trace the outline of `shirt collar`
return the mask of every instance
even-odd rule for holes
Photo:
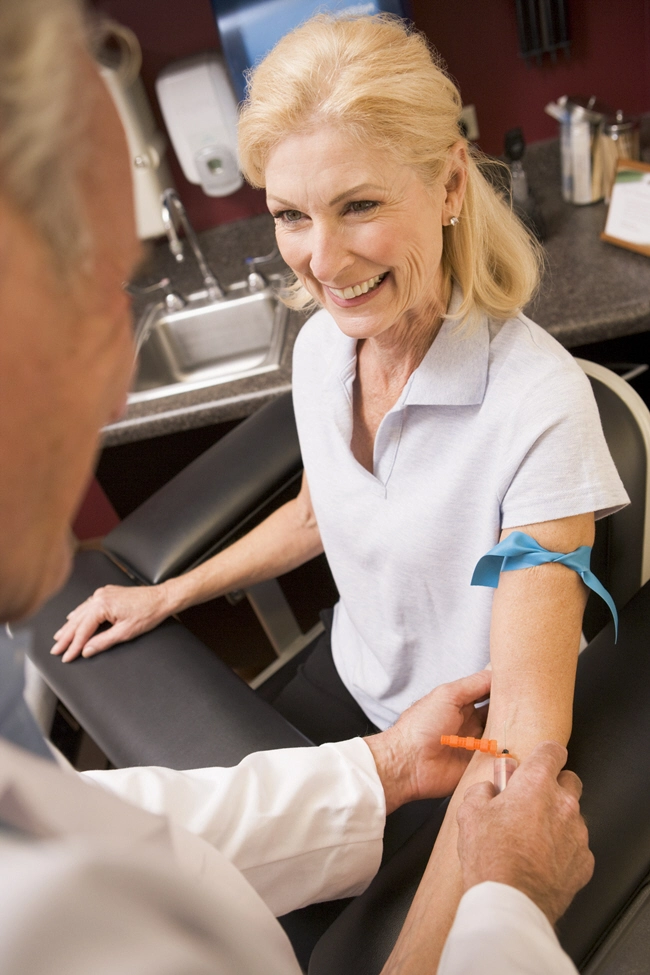
[[[471,323],[459,325],[457,320],[446,318],[425,357],[409,379],[396,407],[411,405],[479,405],[483,400],[487,382],[490,340],[487,316],[481,312]],[[341,333],[338,329],[326,377],[328,385],[333,381],[347,385],[356,372],[356,340]],[[462,292],[454,285],[448,313],[453,315],[462,302]]]
[[[479,405],[483,400],[487,383],[490,342],[487,316],[480,312],[472,321],[459,325],[458,320],[446,318],[426,355],[410,379],[405,390],[404,405],[438,405],[447,406]],[[449,314],[454,314],[463,299],[459,289],[455,286],[449,306]]]

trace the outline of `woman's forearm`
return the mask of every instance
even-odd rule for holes
[[[578,575],[560,564],[547,564],[532,569],[503,573],[494,599],[491,633],[491,655],[493,674],[489,713],[484,737],[494,739],[504,748],[504,733],[508,749],[519,761],[526,757],[539,741],[553,739],[565,746],[570,734],[573,696],[581,624],[587,592]],[[456,814],[466,790],[475,783],[493,777],[492,757],[475,754],[452,799],[424,875],[404,925],[382,975],[430,975],[435,972],[463,890],[461,870],[457,852],[458,831]],[[571,551],[579,545],[592,543],[593,519],[586,515],[571,519],[522,528],[551,550]]]
[[[323,549],[317,524],[311,512],[296,498],[281,507],[245,536],[195,569],[160,585],[170,613],[174,613],[232,591],[245,588],[289,571],[321,553]]]

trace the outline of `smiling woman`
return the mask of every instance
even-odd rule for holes
[[[403,164],[419,177],[420,186],[434,192],[456,172],[467,179],[456,210],[446,212],[442,259],[442,274],[459,282],[464,298],[457,312],[462,319],[476,307],[503,319],[525,305],[537,287],[541,251],[481,173],[482,157],[460,137],[459,121],[462,105],[459,92],[444,71],[441,59],[429,47],[424,37],[392,17],[338,18],[334,29],[332,19],[322,14],[284,37],[266,59],[252,72],[239,123],[239,149],[244,172],[251,185],[270,188],[269,161],[275,150],[290,139],[331,129],[344,134],[349,156],[357,160],[368,146],[376,150],[375,164],[381,178],[365,187],[348,177],[348,208],[371,208],[378,203],[368,191],[386,189],[391,165]],[[286,222],[300,222],[295,183],[282,206],[272,208]],[[298,283],[290,303],[299,308],[319,299]],[[449,172],[451,147],[457,146],[456,166]],[[347,202],[340,188],[332,202]],[[461,216],[452,234],[450,221]],[[325,150],[320,160],[329,161]],[[310,178],[321,172],[311,169]]]

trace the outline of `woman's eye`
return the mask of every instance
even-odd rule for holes
[[[378,203],[374,201],[365,201],[353,201],[348,206],[348,210],[355,213],[367,213],[377,208],[378,207]]]
[[[273,214],[275,219],[286,223],[297,223],[303,216],[302,212],[297,210],[285,210]]]

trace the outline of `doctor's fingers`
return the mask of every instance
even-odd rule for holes
[[[521,763],[517,771],[517,777],[520,787],[533,786],[540,789],[549,785],[549,780],[556,782],[561,771],[566,763],[568,754],[566,748],[554,740],[540,742]]]
[[[574,772],[567,770],[563,770],[559,775],[557,780],[560,787],[579,802],[583,791],[583,785],[581,780]]]
[[[459,817],[462,810],[465,810],[463,816],[472,816],[481,809],[484,809],[497,794],[497,790],[491,781],[485,780],[474,784],[467,789],[464,794],[462,803],[458,810]]]
[[[435,690],[439,693],[443,694],[453,705],[461,710],[472,708],[477,703],[488,697],[490,691],[492,676],[490,670],[483,670],[449,683],[441,685]]]

